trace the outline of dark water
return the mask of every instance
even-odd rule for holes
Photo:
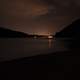
[[[53,52],[54,53],[55,52],[68,50],[69,49],[69,45],[71,42],[71,40],[63,39],[35,39],[21,38],[8,38],[4,39],[0,39],[0,61],[11,60],[13,59],[26,57],[42,54],[48,54]]]

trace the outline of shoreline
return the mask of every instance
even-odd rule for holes
[[[13,59],[13,60],[9,60],[9,61],[3,61],[3,62],[0,62],[1,64],[10,63],[12,64],[13,63],[13,64],[20,63],[23,64],[23,63],[26,63],[27,64],[27,63],[38,63],[38,60],[40,63],[42,62],[43,63],[44,62],[45,63],[47,62],[48,64],[50,58],[56,58],[59,57],[61,59],[60,57],[62,57],[62,58],[67,58],[68,57],[71,58],[70,61],[73,57],[75,61],[80,57],[80,52],[79,49],[78,50],[74,50],[74,51],[70,50],[69,51],[59,51],[59,52],[49,53],[49,54],[40,54],[35,56],[31,56],[31,57],[23,57],[23,58]],[[40,61],[41,61],[41,62]],[[42,61],[43,61],[43,62]]]

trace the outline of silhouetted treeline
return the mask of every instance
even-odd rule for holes
[[[29,35],[25,33],[17,31],[15,31],[8,29],[0,27],[0,37],[29,37]]]
[[[73,24],[71,24],[65,28],[61,31],[57,33],[56,33],[55,37],[70,37],[75,38],[76,36],[76,38],[80,37],[80,19],[77,20],[73,22],[71,23]]]

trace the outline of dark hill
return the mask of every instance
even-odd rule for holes
[[[79,38],[80,36],[80,19],[77,20],[73,22],[71,23],[73,24],[71,24],[65,28],[61,31],[57,33],[56,33],[55,37],[70,37],[74,38],[72,37],[76,38],[75,37]]]
[[[27,37],[29,35],[22,32],[16,31],[15,31],[8,29],[0,27],[0,37]]]

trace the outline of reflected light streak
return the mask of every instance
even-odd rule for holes
[[[49,48],[51,48],[52,40],[53,39],[50,39],[48,40],[49,44]]]

